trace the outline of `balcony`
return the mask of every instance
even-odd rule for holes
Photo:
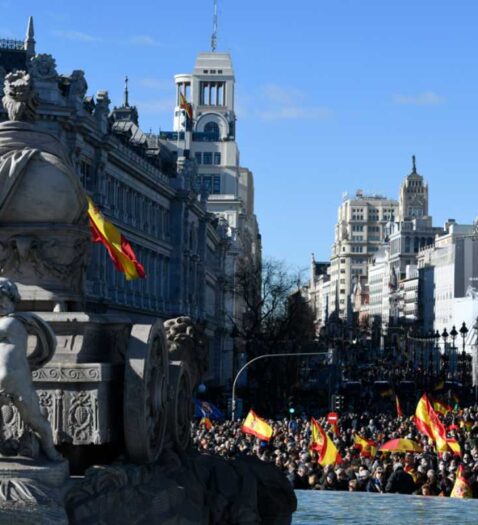
[[[184,140],[185,133],[183,132],[162,131],[161,131],[159,135],[159,138],[165,140],[173,141]]]
[[[197,132],[193,132],[192,136],[192,140],[196,142],[217,142],[221,140],[218,134],[216,133]]]

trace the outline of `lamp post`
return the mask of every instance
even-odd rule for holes
[[[457,359],[457,355],[455,343],[456,338],[458,335],[458,333],[455,326],[453,324],[451,332],[450,333],[450,337],[452,338],[451,359],[451,367],[452,379],[456,379]]]
[[[233,382],[232,389],[232,403],[231,418],[234,422],[235,418],[235,410],[236,406],[235,394],[236,384],[239,377],[244,370],[252,363],[261,359],[279,357],[294,357],[309,356],[328,355],[328,352],[302,352],[298,353],[284,353],[266,354],[258,356],[252,359],[245,364],[237,373]]]
[[[436,330],[433,337],[434,337],[435,341],[434,356],[434,362],[436,366],[436,373],[439,374],[440,372],[440,353],[439,346],[440,334],[438,330]]]
[[[465,322],[463,322],[461,327],[459,331],[462,337],[462,351],[464,354],[465,350],[466,338],[469,330],[468,329]]]

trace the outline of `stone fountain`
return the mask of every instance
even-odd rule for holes
[[[3,104],[10,118],[0,126],[0,357],[0,523],[143,524],[158,523],[183,524],[289,523],[296,504],[293,490],[277,469],[252,458],[229,461],[199,454],[190,449],[190,428],[193,412],[192,396],[207,366],[207,353],[200,328],[187,317],[136,325],[128,316],[84,312],[83,280],[89,256],[90,240],[85,193],[61,142],[35,124],[36,95],[29,74],[19,71],[6,75]]]

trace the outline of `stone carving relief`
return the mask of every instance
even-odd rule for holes
[[[30,64],[30,72],[33,78],[36,78],[42,80],[51,80],[57,78],[58,74],[56,70],[56,62],[52,55],[48,54],[39,54],[31,59]]]
[[[25,265],[32,269],[35,277],[40,278],[47,276],[60,280],[65,284],[73,286],[81,279],[88,262],[88,239],[84,239],[50,238],[41,239],[34,235],[14,235],[4,241],[0,241],[0,275],[7,274],[12,276],[12,272],[20,275],[26,272]]]
[[[94,442],[93,436],[98,429],[97,427],[96,406],[96,399],[88,392],[79,392],[73,398],[69,409],[68,418],[68,428],[73,438],[74,442]]]

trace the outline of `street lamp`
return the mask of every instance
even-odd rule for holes
[[[456,357],[457,357],[455,342],[456,338],[458,335],[458,333],[455,326],[453,325],[451,330],[450,335],[452,339],[451,360],[451,367],[452,379],[456,379],[456,373],[457,365],[456,361],[457,361]]]
[[[462,337],[462,352],[465,353],[465,344],[467,335],[469,330],[468,329],[465,322],[463,322],[461,327],[459,331]]]

